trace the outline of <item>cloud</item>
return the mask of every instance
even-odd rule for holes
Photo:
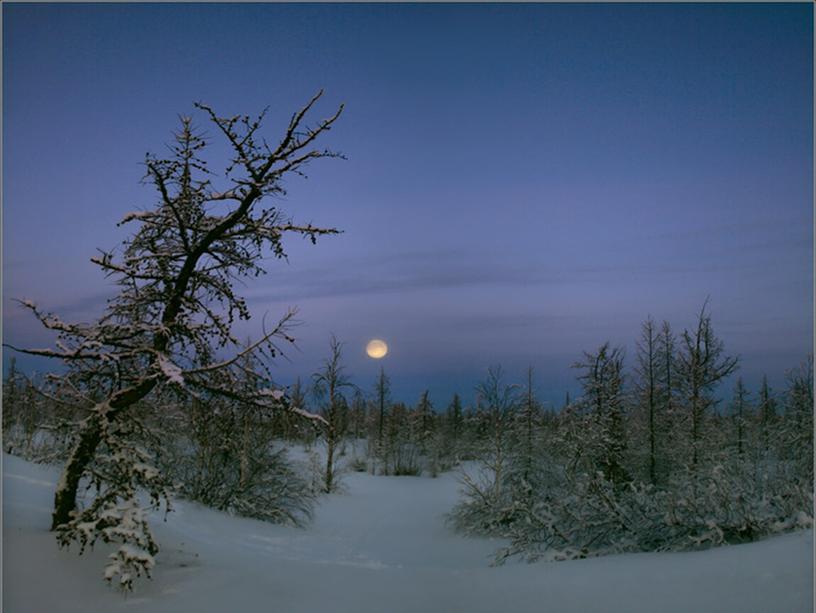
[[[660,241],[669,240],[708,240],[714,237],[755,235],[760,236],[766,236],[770,234],[783,235],[787,236],[793,231],[803,227],[810,227],[811,221],[797,217],[791,217],[781,218],[770,218],[736,221],[728,223],[714,223],[702,222],[693,228],[687,228],[652,234],[642,237]]]
[[[470,286],[489,285],[522,285],[529,282],[534,269],[508,266],[503,263],[473,256],[464,251],[450,250],[435,250],[431,251],[390,254],[376,258],[347,258],[336,260],[325,266],[299,270],[293,267],[270,276],[279,284],[274,292],[265,289],[247,293],[250,298],[266,301],[287,301],[311,298],[337,297],[394,292],[412,292],[437,289],[456,289]]]
[[[336,259],[324,266],[300,269],[292,267],[269,274],[270,282],[248,292],[247,297],[255,301],[291,303],[302,300],[396,293],[408,294],[430,290],[459,290],[472,287],[494,287],[498,290],[559,285],[593,285],[631,280],[638,277],[703,274],[754,269],[744,261],[698,260],[685,264],[676,262],[618,263],[595,264],[591,263],[578,264],[555,260],[539,266],[529,257],[522,263],[489,253],[459,250],[435,250],[384,255],[376,258],[350,258]]]

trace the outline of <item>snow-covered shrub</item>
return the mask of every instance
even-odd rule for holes
[[[71,452],[72,435],[76,429],[78,410],[62,392],[59,386],[59,380],[54,381],[49,377],[23,377],[12,367],[3,382],[3,451],[39,463],[56,463],[65,461]]]
[[[415,439],[411,411],[402,403],[395,403],[387,415],[386,419],[382,453],[384,460],[384,474],[399,476],[415,476],[421,474],[422,469],[419,445]]]
[[[511,519],[494,534],[510,538],[510,544],[496,554],[497,563],[517,554],[530,562],[539,559],[567,559],[623,552],[685,550],[751,541],[776,533],[812,526],[813,490],[792,480],[771,478],[766,474],[757,475],[746,464],[731,460],[702,471],[689,471],[676,477],[665,489],[648,484],[632,482],[621,488],[607,479],[602,473],[566,475],[557,486],[536,490],[529,489],[531,496],[515,496],[493,515]]]
[[[751,541],[771,534],[811,526],[813,519],[813,488],[789,479],[780,479],[763,471],[757,474],[747,463],[727,460],[722,463],[715,464],[702,474],[690,474],[686,479],[678,478],[664,496],[667,549],[697,548],[716,545]]]
[[[454,451],[451,439],[448,433],[445,429],[441,428],[431,436],[429,441],[426,460],[427,469],[431,477],[437,477],[440,473],[450,471],[457,465],[458,461]]]
[[[351,471],[356,472],[366,472],[368,468],[368,462],[365,457],[354,455],[347,464],[347,466]]]
[[[389,448],[390,474],[397,476],[417,476],[421,474],[422,470],[419,451],[416,445],[411,442],[397,442]]]
[[[515,554],[529,561],[541,559],[561,560],[613,553],[633,549],[637,536],[635,524],[642,520],[625,503],[626,498],[620,495],[620,489],[600,471],[592,475],[580,474],[566,480],[559,486],[543,493],[533,492],[531,496],[514,498],[506,511],[506,515],[513,518],[501,535],[510,539],[510,544],[495,554],[497,564]]]
[[[316,490],[311,486],[305,470],[301,470],[289,460],[286,450],[273,437],[274,431],[272,415],[235,402],[213,399],[209,403],[194,402],[181,407],[173,425],[176,430],[170,444],[165,444],[161,454],[161,468],[172,481],[180,495],[216,509],[271,522],[301,526],[311,519]],[[171,421],[164,420],[168,428]]]
[[[462,498],[454,507],[448,516],[448,520],[456,530],[468,535],[485,536],[504,536],[506,528],[509,522],[508,517],[512,512],[512,501],[508,496],[510,492],[497,486],[495,471],[491,467],[479,464],[475,466],[469,464],[462,467],[459,480]]]

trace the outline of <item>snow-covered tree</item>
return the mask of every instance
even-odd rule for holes
[[[738,378],[735,388],[731,405],[736,434],[736,442],[737,454],[741,458],[745,452],[747,447],[746,437],[748,424],[750,420],[751,407],[749,405],[749,393],[743,382],[742,378]]]
[[[716,336],[713,329],[710,316],[706,311],[707,300],[698,314],[695,329],[683,331],[676,364],[677,385],[683,402],[688,424],[690,455],[687,459],[693,471],[698,466],[702,452],[705,422],[709,412],[718,402],[713,392],[718,384],[737,369],[739,358],[724,355],[724,342]]]
[[[101,317],[92,323],[68,323],[26,299],[22,305],[59,338],[55,349],[21,349],[26,353],[62,360],[69,367],[62,379],[63,388],[72,390],[72,400],[85,414],[76,432],[76,443],[66,463],[55,494],[52,529],[58,531],[61,542],[94,540],[92,534],[121,540],[123,558],[108,579],[118,574],[125,587],[135,571],[149,572],[155,547],[137,507],[136,487],[146,487],[157,501],[163,491],[160,478],[139,449],[130,444],[130,435],[138,430],[132,409],[163,388],[173,388],[190,396],[228,398],[255,406],[302,410],[283,401],[284,392],[263,387],[249,394],[237,392],[235,383],[242,370],[242,358],[249,354],[271,357],[278,353],[275,341],[292,342],[286,328],[294,313],[289,312],[247,347],[242,347],[232,333],[234,321],[251,317],[245,300],[234,291],[236,279],[261,275],[264,254],[285,258],[283,236],[289,234],[303,235],[315,243],[318,236],[337,233],[335,229],[295,223],[273,201],[286,193],[284,183],[288,177],[302,175],[310,161],[340,156],[331,150],[314,147],[318,138],[332,128],[342,109],[308,127],[306,117],[322,95],[321,91],[293,116],[277,142],[261,135],[265,112],[254,118],[240,115],[224,117],[205,104],[195,105],[231,151],[223,176],[212,172],[203,158],[208,142],[189,117],[183,117],[167,158],[147,155],[145,181],[156,189],[156,206],[127,214],[120,223],[137,224],[137,229],[123,245],[122,253],[102,252],[91,261],[115,281],[118,291]],[[84,509],[78,509],[77,493],[83,477],[95,479],[104,487]]]
[[[586,428],[582,442],[583,452],[590,465],[590,470],[594,472],[595,468],[602,470],[605,478],[618,485],[630,480],[625,466],[626,436],[624,427],[625,407],[623,364],[623,350],[618,347],[612,348],[607,341],[594,353],[585,352],[583,360],[575,363],[573,367],[582,371],[578,378],[584,388],[580,404],[590,417],[586,422]]]
[[[456,528],[466,533],[479,534],[500,534],[506,511],[511,504],[513,489],[508,482],[511,455],[509,447],[509,437],[514,413],[518,405],[518,386],[506,383],[503,369],[499,366],[488,368],[487,376],[476,387],[479,420],[483,427],[476,453],[478,462],[474,468],[462,468],[461,477],[464,498],[452,511],[451,518]]]
[[[289,438],[303,442],[309,447],[314,442],[317,431],[313,424],[305,423],[301,420],[293,419],[294,416],[288,412],[279,412],[278,416],[281,426],[281,430],[284,440]],[[289,397],[292,405],[301,408],[306,412],[310,412],[310,405],[306,392],[299,376],[289,388]]]
[[[464,421],[463,409],[459,395],[455,393],[446,411],[446,428],[453,440],[457,440],[461,433],[463,427]]]
[[[336,467],[338,446],[346,432],[347,422],[343,414],[345,403],[342,393],[344,388],[355,388],[344,371],[342,363],[342,344],[333,335],[330,340],[330,356],[319,371],[313,374],[313,380],[315,395],[323,404],[321,412],[325,421],[326,464],[323,473],[323,489],[324,493],[330,493],[336,489]]]
[[[18,408],[20,380],[20,375],[16,367],[16,359],[13,355],[10,360],[8,371],[2,383],[2,416],[3,446],[5,451],[10,452],[11,446],[11,442],[9,439],[11,429],[18,415]]]
[[[414,417],[414,425],[415,436],[419,449],[420,454],[425,455],[428,450],[428,445],[433,433],[434,418],[433,409],[433,405],[429,397],[429,390],[424,390],[421,395],[416,407]]]
[[[641,337],[637,343],[637,350],[634,382],[638,412],[644,423],[642,429],[645,433],[647,451],[646,458],[647,471],[649,482],[653,484],[657,483],[658,432],[660,428],[659,401],[661,391],[659,380],[660,364],[658,346],[658,332],[653,320],[650,316],[641,326]]]
[[[355,388],[352,397],[350,409],[350,429],[355,445],[362,436],[365,431],[367,414],[365,397],[359,388]]]
[[[386,416],[383,450],[383,474],[400,476],[407,475],[412,476],[420,474],[422,469],[418,441],[416,414],[402,402],[395,402],[391,406]]]
[[[657,361],[658,397],[659,413],[662,424],[662,431],[667,435],[664,441],[662,457],[662,467],[658,465],[658,479],[664,479],[678,461],[676,450],[673,444],[673,437],[669,434],[678,431],[683,417],[679,409],[678,389],[676,368],[677,362],[677,340],[669,322],[664,320],[661,325],[656,342]]]
[[[489,431],[485,457],[492,477],[492,483],[491,488],[496,496],[500,496],[509,451],[507,436],[513,415],[518,403],[518,385],[504,383],[504,370],[499,366],[488,368],[487,377],[477,385],[477,403],[480,409],[484,411],[489,425]]]
[[[369,435],[369,455],[374,458],[372,470],[376,470],[375,466],[379,462],[383,472],[387,475],[387,466],[388,444],[385,431],[386,417],[390,402],[390,381],[382,366],[375,385],[375,396],[370,414],[375,421]]]
[[[767,380],[767,376],[763,375],[762,381],[759,393],[757,412],[758,425],[760,436],[762,443],[762,451],[767,454],[770,449],[771,432],[774,428],[776,424],[777,412],[776,400]]]
[[[814,426],[813,357],[811,353],[801,365],[787,373],[788,382],[786,395],[785,422],[783,433],[784,445],[795,469],[795,478],[812,489],[814,474]]]
[[[527,371],[527,380],[526,385],[519,399],[513,426],[513,448],[512,459],[513,471],[521,487],[530,487],[539,457],[540,427],[540,406],[536,398],[533,386],[533,368],[529,367]]]

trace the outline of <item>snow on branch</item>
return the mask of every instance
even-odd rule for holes
[[[122,225],[135,220],[143,220],[154,216],[156,214],[151,211],[133,211],[135,212],[130,212],[124,215],[117,225],[121,226]]]
[[[160,353],[157,357],[157,363],[161,371],[170,383],[183,387],[184,383],[183,372],[181,368],[174,363],[165,355]]]

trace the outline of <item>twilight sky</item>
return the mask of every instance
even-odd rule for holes
[[[346,342],[347,372],[368,391],[380,366],[363,353],[369,338],[384,338],[392,349],[384,364],[396,397],[412,403],[426,386],[436,407],[443,409],[456,389],[469,401],[488,365],[499,363],[519,382],[528,363],[536,368],[540,397],[560,404],[566,390],[577,393],[571,363],[606,340],[626,346],[630,366],[641,322],[650,314],[680,330],[690,324],[708,294],[715,327],[729,351],[742,356],[741,374],[753,389],[764,371],[775,386],[813,347],[813,17],[811,4],[409,5],[48,5],[3,3],[3,336],[12,344],[42,346],[51,338],[10,299],[27,297],[70,320],[88,320],[99,314],[113,289],[88,259],[100,248],[114,248],[127,234],[115,225],[126,212],[152,205],[155,194],[140,182],[145,151],[162,153],[180,114],[193,114],[192,101],[206,101],[222,114],[254,113],[271,104],[266,133],[274,140],[291,114],[320,87],[327,91],[317,113],[325,117],[342,101],[347,110],[325,142],[349,157],[313,165],[309,180],[291,181],[283,208],[299,220],[337,226],[344,234],[317,243],[289,240],[289,263],[269,260],[268,274],[243,288],[256,317],[240,329],[243,335],[256,334],[264,311],[272,317],[299,306],[298,349],[275,367],[281,383],[312,373],[327,353],[330,331]],[[50,364],[19,358],[26,368],[46,369]]]

